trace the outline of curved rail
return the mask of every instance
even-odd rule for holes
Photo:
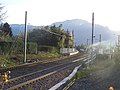
[[[68,65],[65,64],[65,65],[63,65],[63,66],[62,65],[59,65],[59,66],[53,67],[56,68],[57,70],[53,70],[50,72],[45,74],[45,75],[39,76],[35,78],[22,83],[16,85],[9,88],[8,88],[8,90],[15,90],[15,89],[18,89],[20,88],[23,87],[29,84],[32,84],[33,82],[36,82],[37,80],[40,80],[40,79],[44,78],[54,74],[58,72],[63,71],[64,69],[68,69],[68,68],[74,67],[79,64],[81,62],[69,63]],[[30,77],[28,76],[28,77]],[[61,66],[62,66],[62,67]],[[53,69],[53,68],[52,69]],[[14,82],[15,83],[15,82]]]
[[[79,60],[74,62],[70,62],[63,64],[64,63],[54,66],[53,66],[49,68],[35,72],[28,74],[15,78],[14,78],[10,80],[6,83],[5,82],[4,88],[5,86],[5,89],[19,85],[21,86],[25,84],[27,84],[28,81],[33,82],[31,81],[35,81],[31,79],[33,79],[33,77],[36,81],[36,77],[38,79],[40,79],[41,76],[43,78],[49,75],[53,74],[59,71],[60,69],[65,68],[69,66],[70,68],[70,65],[76,64],[84,62],[84,58],[85,59],[89,57],[85,57],[81,59],[79,59]],[[25,82],[27,83],[24,83]]]

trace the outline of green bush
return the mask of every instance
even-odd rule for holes
[[[24,51],[24,45],[23,41],[12,42],[8,42],[2,41],[4,42],[0,42],[0,54],[4,55],[9,54],[13,54],[11,53],[16,54],[22,54]],[[29,42],[27,42],[27,53],[31,54],[34,53],[35,54],[37,50],[37,43]]]
[[[82,77],[85,77],[91,72],[87,69],[83,69],[76,72],[78,73],[75,74],[75,78],[78,79]]]
[[[110,57],[106,54],[100,55],[102,54],[97,54],[96,57],[97,59],[102,60],[108,60],[109,58]]]
[[[33,54],[34,52],[34,55],[37,51],[37,43],[29,42],[27,44],[27,51],[29,54]]]
[[[3,64],[7,67],[16,65],[15,64],[15,62],[8,57],[1,55],[0,56],[0,67],[4,66],[3,65]]]
[[[10,51],[11,45],[12,47],[12,42],[8,42],[2,41],[4,42],[0,42],[0,54],[8,54]]]
[[[38,51],[49,52],[54,53],[58,53],[59,49],[58,51],[58,48],[51,46],[38,46]]]

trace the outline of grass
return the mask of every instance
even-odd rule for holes
[[[44,59],[53,58],[61,56],[57,53],[53,53],[47,52],[41,52],[43,53],[35,54],[27,54],[27,59],[41,59],[39,60]],[[22,54],[18,54],[16,55],[19,59],[23,59],[24,56]]]
[[[15,64],[15,62],[11,60],[7,57],[3,55],[0,55],[0,67],[7,67],[14,66]],[[6,66],[4,66],[4,65],[5,65]]]
[[[90,72],[90,70],[86,68],[78,71],[77,72],[75,75],[76,80],[77,79],[88,76]]]
[[[78,70],[78,71],[75,76],[76,78],[77,79],[88,76],[91,72],[94,72],[100,70],[105,70],[103,69],[108,68],[115,64],[116,63],[112,60],[110,60],[108,56],[102,55],[97,55],[97,57],[91,65],[91,63],[88,65],[84,64],[82,65],[82,69]],[[88,67],[89,67],[89,68],[88,69]]]
[[[7,57],[4,55],[0,55],[0,67],[1,69],[4,63],[6,67],[8,67],[18,65],[23,63],[24,55],[22,54],[15,54],[17,55],[12,55],[8,57]],[[60,54],[56,53],[44,52],[42,52],[38,54],[27,54],[27,59],[34,60],[35,59],[44,60],[53,58],[57,58],[60,57]]]
[[[110,59],[108,56],[104,55],[98,55],[96,59],[95,58],[94,62],[89,64],[90,65],[83,64],[79,70],[77,72],[74,77],[70,80],[69,81],[68,83],[72,82],[74,79],[87,78],[89,78],[89,75],[93,75],[94,78],[95,78],[95,79],[99,77],[94,76],[94,75],[98,74],[96,75],[99,75],[100,78],[101,76],[104,80],[105,77],[104,76],[108,77],[106,76],[109,75],[110,72],[108,71],[114,70],[113,67],[116,66],[117,70],[116,70],[117,72],[120,68],[120,64],[116,64],[114,60],[115,59]],[[112,74],[114,75],[117,73]]]
[[[92,63],[94,64],[90,65],[90,69],[93,71],[100,70],[107,68],[115,64],[116,63],[112,60],[103,60],[97,59]]]

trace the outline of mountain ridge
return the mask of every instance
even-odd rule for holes
[[[74,35],[75,35],[74,39],[75,43],[79,44],[84,43],[89,43],[90,45],[91,41],[91,35],[92,29],[91,31],[92,26],[91,23],[85,20],[79,19],[71,19],[73,20],[68,20],[57,22],[52,23],[51,25],[53,25],[60,26],[58,25],[62,24],[62,28],[66,31],[66,30],[70,31],[74,30]],[[94,37],[94,42],[98,42],[99,40],[99,36],[101,33],[102,37],[102,41],[104,40],[108,40],[112,39],[113,31],[111,31],[108,27],[97,24],[93,25],[95,26],[94,33],[95,39]],[[14,35],[18,34],[19,32],[23,32],[24,30],[24,24],[11,24],[11,27]],[[31,29],[35,28],[39,26],[28,25],[28,30],[33,30]],[[89,42],[87,41],[88,39],[89,41]]]
[[[59,26],[61,23],[63,27],[63,29],[71,31],[74,30],[75,38],[75,42],[77,42],[79,44],[83,43],[87,43],[87,40],[89,40],[89,45],[91,43],[91,39],[92,27],[91,23],[88,22],[84,20],[78,19],[74,19],[72,20],[68,20],[61,22],[56,22],[52,24],[52,25],[56,24],[54,25]],[[102,40],[108,40],[112,39],[113,36],[112,36],[114,32],[109,29],[108,27],[97,24],[93,25],[95,26],[94,29],[94,33],[95,39],[94,37],[94,42],[98,42],[99,40],[99,36],[101,33],[102,37]]]

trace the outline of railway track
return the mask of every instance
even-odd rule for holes
[[[64,59],[65,61],[65,59],[74,58],[78,56],[84,56],[84,54],[78,54],[73,56],[61,58],[52,60],[50,59],[45,60],[41,60],[37,62],[28,63],[20,65],[8,67],[0,68],[0,73],[4,71],[8,71],[9,69],[9,71],[14,70],[17,68],[18,69],[20,69],[24,67],[24,68],[34,66],[39,64],[43,64],[57,61],[60,61]]]
[[[64,63],[70,62],[76,59],[82,58],[87,56],[85,55],[77,55],[77,56],[66,58],[62,60],[56,60],[46,61],[42,61],[34,63],[23,65],[17,67],[13,67],[0,70],[0,73],[6,71],[10,70],[11,72],[10,77],[11,75],[11,79],[17,77],[28,74],[34,72],[48,68],[52,66],[54,66]]]
[[[81,62],[81,64],[84,63],[85,59],[89,58],[88,57],[84,57],[80,59],[79,59],[66,63],[64,63],[50,67],[45,69],[41,70],[31,73],[18,77],[11,79],[6,83],[5,82],[3,90],[8,90],[6,89],[11,90],[13,90],[17,88],[17,89],[24,86],[33,83],[31,82],[36,82],[36,80],[40,80],[41,79],[49,76],[61,71],[66,68],[68,69],[69,68],[74,67],[80,64]]]

